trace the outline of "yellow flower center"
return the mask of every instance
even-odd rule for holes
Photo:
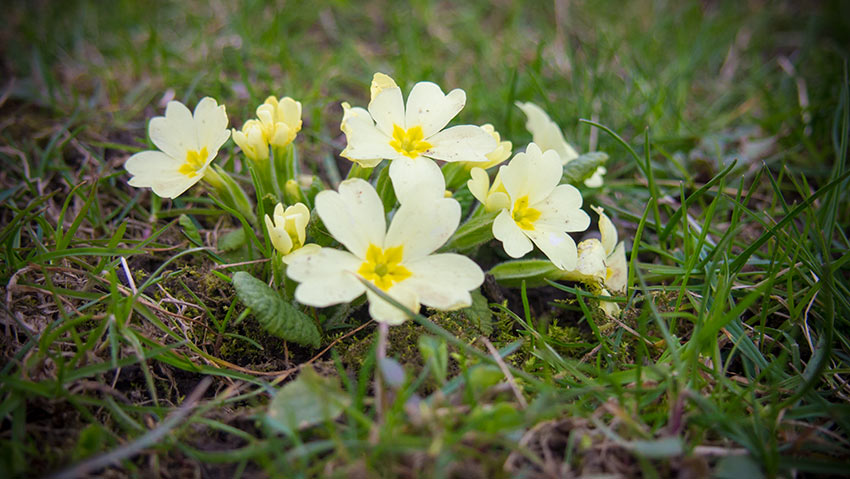
[[[521,229],[534,231],[534,222],[541,216],[541,212],[539,210],[529,207],[528,203],[529,203],[528,195],[518,198],[514,205],[512,215],[514,220]]]
[[[419,157],[423,153],[433,146],[424,140],[424,134],[421,126],[417,125],[406,130],[394,123],[393,130],[393,137],[389,144],[398,152],[412,159]]]
[[[366,259],[361,265],[357,272],[365,279],[370,281],[382,290],[386,291],[396,283],[402,281],[411,276],[411,272],[401,264],[403,256],[403,245],[388,248],[384,250],[374,244],[370,244],[366,253]]]
[[[178,170],[181,173],[191,178],[197,175],[199,170],[204,167],[208,154],[207,148],[203,147],[198,151],[191,150],[187,152],[186,161]]]

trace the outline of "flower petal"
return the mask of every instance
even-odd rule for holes
[[[415,200],[403,202],[395,214],[386,236],[384,243],[385,248],[403,245],[403,263],[420,258],[428,255],[443,245],[451,236],[457,228],[460,220],[461,210],[459,203],[451,198],[433,198],[422,197]]]
[[[370,102],[368,106],[368,112],[375,121],[378,129],[388,137],[392,137],[393,125],[397,125],[401,127],[404,125],[404,104],[401,89],[397,87],[388,87],[381,90]]]
[[[597,188],[603,186],[604,182],[603,176],[607,173],[607,169],[603,166],[599,166],[595,171],[592,176],[584,181],[585,186],[593,188]]]
[[[283,262],[288,265],[292,263],[298,257],[307,255],[314,254],[322,248],[318,244],[308,243],[297,249],[282,257]]]
[[[575,269],[569,270],[564,272],[561,277],[563,279],[597,285],[602,284],[606,276],[606,256],[604,250],[600,241],[594,237],[580,242],[577,247],[578,253],[577,263]]]
[[[604,284],[613,291],[620,293],[626,291],[628,275],[628,264],[625,253],[624,243],[620,242],[611,254],[607,257],[607,278]]]
[[[197,136],[198,148],[206,147],[211,157],[210,160],[215,157],[218,151],[225,142],[229,139],[231,132],[227,127],[228,123],[228,119],[224,105],[218,105],[216,101],[210,97],[205,97],[197,105],[194,112],[194,117],[195,129]]]
[[[385,323],[391,325],[397,325],[402,323],[408,319],[408,315],[403,311],[395,306],[384,300],[370,290],[366,290],[369,303],[369,311],[372,318],[376,321]],[[413,312],[418,314],[420,306],[416,291],[408,287],[407,288],[406,281],[395,285],[385,292],[394,299]]]
[[[443,198],[445,191],[445,179],[440,169],[435,162],[427,158],[421,157],[414,159],[404,157],[392,161],[389,166],[389,174],[397,199],[403,204],[409,201],[415,201],[427,198]]]
[[[593,206],[590,207],[599,215],[598,226],[601,236],[601,240],[606,254],[611,255],[617,243],[618,237],[616,228],[604,212],[604,208]]]
[[[537,229],[524,232],[557,268],[564,270],[571,270],[576,268],[577,260],[577,248],[573,239],[566,233],[561,230],[551,230],[538,228]]]
[[[365,167],[374,167],[384,158],[392,159],[400,156],[389,144],[390,138],[377,128],[372,118],[366,110],[358,107],[352,108],[347,103],[343,103],[344,114],[340,129],[346,135],[347,147],[342,151],[341,156],[350,160],[355,161]]]
[[[449,253],[428,256],[406,264],[412,275],[404,284],[414,289],[419,295],[421,303],[440,310],[453,310],[471,305],[471,299],[469,291],[480,286],[483,282],[484,275],[480,268],[475,262],[463,255]]]
[[[503,209],[499,214],[494,221],[492,230],[495,238],[502,242],[505,252],[510,256],[514,258],[519,258],[530,252],[533,248],[532,242],[529,239],[523,232],[513,219],[507,209]]]
[[[151,118],[149,125],[149,135],[152,142],[161,150],[170,156],[181,161],[185,161],[187,151],[199,151],[197,133],[192,114],[185,105],[177,101],[170,101],[166,108],[165,116]]]
[[[390,88],[398,88],[398,86],[394,80],[389,76],[385,74],[380,72],[376,72],[373,77],[370,87],[370,99],[374,99],[379,93],[385,89]]]
[[[460,89],[454,89],[446,96],[437,84],[430,82],[419,82],[413,87],[408,96],[405,114],[405,128],[408,129],[417,125],[421,126],[426,139],[440,131],[457,115],[464,106],[466,101],[466,93]]]
[[[535,226],[543,226],[555,230],[573,232],[585,231],[590,226],[590,218],[588,214],[580,209],[582,204],[582,198],[578,189],[571,185],[558,185],[551,194],[542,201],[531,206],[541,212],[540,218],[535,222]]]
[[[340,183],[338,193],[330,190],[321,191],[316,197],[316,209],[326,227],[333,237],[359,258],[363,258],[370,244],[383,245],[386,228],[383,205],[375,189],[367,182],[357,177]]]
[[[180,163],[164,153],[157,151],[144,151],[131,156],[125,163],[125,168],[133,177],[128,181],[129,185],[136,187],[151,187],[154,193],[163,198],[176,198],[201,179],[201,173],[192,178],[178,172]]]
[[[524,153],[519,153],[506,165],[500,167],[502,181],[513,203],[521,197],[528,196],[529,205],[533,205],[548,197],[558,184],[562,176],[563,170],[557,154],[550,150],[544,154],[536,144],[530,143]]]
[[[459,125],[441,131],[425,139],[433,146],[422,154],[427,157],[448,162],[460,161],[477,162],[485,162],[489,161],[486,155],[498,147],[498,143],[493,137],[480,127],[472,125]]]
[[[293,245],[290,237],[284,229],[284,224],[275,225],[269,215],[265,215],[264,219],[269,237],[275,249],[280,253],[284,255],[290,253]]]
[[[295,299],[303,304],[319,307],[323,307],[352,301],[363,293],[365,289],[355,273],[362,261],[350,253],[329,248],[322,248],[310,254],[295,255],[287,261],[288,265],[286,271],[287,275],[294,280],[300,282],[295,291]]]
[[[553,122],[543,109],[536,105],[530,102],[516,102],[516,105],[524,112],[527,117],[526,129],[532,133],[533,141],[544,151],[552,149],[559,153],[558,154],[563,165],[579,156],[575,149],[565,140],[561,131],[557,124]]]
[[[470,175],[471,179],[466,182],[469,190],[472,194],[480,203],[485,204],[487,200],[490,184],[489,176],[485,170],[474,166],[470,171]]]

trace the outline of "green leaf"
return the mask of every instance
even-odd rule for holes
[[[389,176],[389,167],[383,167],[380,172],[376,184],[376,190],[384,206],[384,211],[389,212],[395,205],[397,200],[393,186]]]
[[[350,402],[350,398],[342,392],[337,380],[333,378],[320,376],[312,366],[304,367],[297,379],[286,384],[277,392],[269,406],[266,417],[267,424],[274,429],[288,435],[294,435],[295,431],[334,420]]]
[[[465,251],[492,239],[493,237],[492,228],[492,224],[499,211],[475,215],[457,229],[455,233],[442,250],[450,250]]]
[[[514,260],[501,263],[493,267],[489,272],[501,284],[511,287],[519,287],[524,280],[527,287],[546,286],[545,279],[555,280],[560,276],[562,272],[548,260],[536,259],[530,259],[528,260]]]
[[[678,437],[665,437],[653,440],[641,440],[629,442],[629,446],[632,451],[644,457],[657,459],[680,456],[683,451],[682,440]]]
[[[311,319],[288,302],[282,299],[279,294],[263,282],[244,272],[238,272],[233,275],[233,284],[241,301],[253,311],[254,315],[264,328],[272,334],[285,340],[318,348],[321,336],[317,328]]]
[[[488,300],[477,290],[471,292],[472,301],[472,305],[461,310],[464,314],[475,326],[480,332],[488,336],[493,332],[492,318],[493,314],[490,309]]]
[[[588,152],[569,162],[564,166],[563,181],[574,185],[580,184],[592,176],[599,166],[603,166],[606,162],[608,158],[608,154],[601,152]]]
[[[434,375],[441,384],[445,383],[447,377],[448,357],[447,344],[443,339],[427,335],[419,336],[418,345],[421,354],[426,363],[430,366]]]
[[[245,244],[246,240],[245,233],[243,227],[229,232],[219,237],[217,243],[217,248],[219,251],[228,252],[237,250]]]
[[[760,479],[765,477],[760,466],[754,459],[747,455],[731,455],[722,458],[717,464],[715,468],[713,477],[720,479],[732,479],[745,477],[753,479]]]
[[[202,246],[202,241],[200,235],[196,226],[193,220],[188,216],[184,214],[181,214],[178,219],[178,223],[179,223],[183,230],[184,235],[197,246]]]

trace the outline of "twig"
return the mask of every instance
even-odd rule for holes
[[[262,263],[270,261],[270,258],[264,258],[262,259],[233,263],[216,265],[211,268],[214,270],[223,269],[233,267],[243,266],[246,265]]]
[[[507,367],[498,351],[486,336],[482,336],[478,339],[484,343],[488,351],[494,359],[502,372],[505,375],[506,379],[518,401],[521,409],[527,408],[528,404],[517,384],[515,379],[510,371]]]

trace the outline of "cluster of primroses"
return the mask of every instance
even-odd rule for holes
[[[340,155],[355,163],[349,176],[335,190],[322,190],[308,202],[297,169],[298,162],[293,143],[301,127],[301,104],[290,98],[269,97],[240,130],[229,130],[225,107],[208,97],[201,100],[192,114],[181,102],[169,101],[164,115],[149,122],[149,138],[160,151],[144,151],[129,158],[124,166],[132,176],[129,185],[150,188],[161,197],[176,198],[200,180],[207,181],[222,202],[265,231],[285,266],[286,275],[298,283],[293,296],[300,303],[320,308],[352,301],[366,293],[374,320],[393,325],[407,320],[407,314],[364,285],[366,281],[414,313],[423,305],[443,311],[470,306],[470,291],[480,287],[485,277],[478,264],[463,254],[436,251],[447,243],[461,224],[462,207],[447,189],[446,178],[451,177],[455,191],[465,183],[479,204],[466,221],[484,221],[509,257],[521,258],[537,247],[557,269],[559,279],[583,282],[603,297],[626,289],[626,263],[624,245],[617,241],[617,231],[601,208],[591,207],[599,216],[600,239],[588,239],[576,245],[570,234],[587,230],[591,219],[582,208],[582,196],[575,186],[561,183],[565,165],[580,156],[564,139],[560,129],[539,106],[529,103],[516,103],[525,114],[534,141],[510,159],[513,144],[502,140],[491,125],[447,125],[465,107],[466,93],[458,88],[446,94],[434,82],[415,83],[405,102],[400,88],[391,77],[377,72],[371,83],[371,100],[366,109],[343,103],[342,129],[348,143]],[[237,181],[222,168],[211,163],[231,135],[249,164],[258,199],[268,195],[290,205],[279,204],[258,224],[253,206]],[[324,228],[342,248],[324,247],[308,242],[307,231],[312,212],[305,202],[312,205]],[[384,160],[392,194],[380,194],[367,179]],[[590,187],[600,187],[605,170],[601,166],[584,184]],[[618,311],[616,303],[601,301],[600,306],[610,316]],[[487,170],[498,168],[492,180]]]

